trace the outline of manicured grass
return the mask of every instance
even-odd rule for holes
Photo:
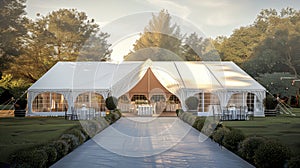
[[[26,148],[32,146],[36,144],[46,143],[52,140],[56,139],[66,130],[76,125],[81,124],[77,121],[69,121],[62,118],[29,118],[0,118],[0,162],[7,162],[8,156],[13,152],[19,149]]]
[[[239,129],[243,131],[247,136],[253,136],[253,135],[266,137],[274,139],[277,139],[283,143],[289,146],[292,151],[294,155],[300,155],[300,109],[298,108],[293,111],[296,115],[295,117],[283,115],[279,115],[275,117],[255,118],[253,119],[255,120],[247,121],[223,121],[224,125]]]

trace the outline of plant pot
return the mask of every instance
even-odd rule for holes
[[[14,110],[14,117],[25,117],[26,113],[26,110]]]

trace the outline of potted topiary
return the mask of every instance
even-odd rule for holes
[[[19,99],[15,102],[14,107],[14,116],[17,117],[25,117],[26,113],[27,100],[25,99]]]
[[[264,98],[263,102],[265,109],[265,115],[268,116],[276,116],[277,110],[278,101],[277,100],[274,96],[270,95],[267,95],[265,99]]]
[[[188,97],[185,101],[185,103],[189,111],[197,111],[198,107],[199,101],[197,97],[191,96],[193,97]]]
[[[118,103],[118,99],[116,97],[110,96],[105,100],[105,101],[107,109],[111,111],[115,110],[117,107]]]

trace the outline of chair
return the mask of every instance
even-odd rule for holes
[[[71,107],[70,121],[71,120],[78,120],[78,116],[75,109],[73,108],[75,107]]]
[[[249,120],[253,120],[254,118],[254,112],[252,111],[248,111],[246,114],[246,119]]]
[[[136,107],[135,102],[131,102],[130,105],[129,112],[133,112],[132,113],[136,112]]]
[[[225,121],[227,117],[227,120],[232,120],[232,111],[227,108],[229,107],[226,107],[225,110],[224,112],[223,110],[225,119]]]
[[[73,114],[68,113],[67,109],[65,112],[65,120],[70,120],[71,119],[71,115]]]
[[[246,106],[241,106],[240,109],[240,118],[241,120],[245,120],[246,118],[247,113],[248,111],[248,107]]]

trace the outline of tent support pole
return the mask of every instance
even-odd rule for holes
[[[204,94],[205,94],[203,90],[202,92],[202,112],[204,112],[204,101],[205,103],[204,98],[205,97]]]

